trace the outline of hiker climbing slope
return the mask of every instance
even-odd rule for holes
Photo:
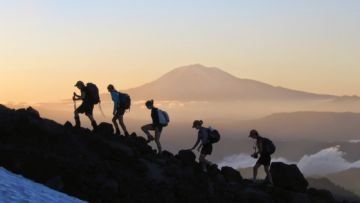
[[[251,155],[253,158],[258,159],[253,169],[253,178],[254,184],[256,181],[259,167],[263,165],[264,167],[265,172],[267,176],[267,180],[273,185],[273,181],[271,173],[270,174],[271,155],[275,152],[276,148],[272,141],[259,135],[258,131],[254,130],[251,130],[249,137],[255,140],[256,142],[255,147],[254,145],[255,153]]]
[[[198,147],[198,151],[200,151],[200,155],[199,160],[201,167],[204,172],[207,172],[207,166],[209,166],[213,165],[211,162],[206,159],[206,156],[211,155],[213,150],[213,144],[219,142],[220,138],[220,135],[218,131],[211,128],[207,128],[203,127],[203,121],[201,120],[195,120],[193,123],[193,128],[197,129],[198,131],[198,137],[196,142],[194,146],[189,150],[193,150],[197,148],[195,147]]]
[[[81,92],[80,96],[74,92],[73,97],[73,101],[75,102],[81,100],[82,104],[77,108],[76,108],[74,113],[75,115],[75,122],[76,124],[75,127],[80,129],[81,125],[79,114],[84,114],[90,119],[92,127],[96,130],[97,124],[93,116],[93,113],[94,105],[100,103],[99,93],[98,89],[95,84],[89,83],[86,86],[83,81],[78,81],[75,85]]]
[[[126,126],[124,122],[124,115],[126,111],[126,110],[130,109],[131,105],[131,99],[129,95],[120,92],[116,90],[114,86],[110,84],[108,87],[108,90],[114,103],[113,113],[113,117],[112,121],[114,125],[116,131],[116,135],[121,135],[120,131],[119,126],[117,122],[118,120],[121,127],[124,132],[125,136],[129,136]]]
[[[158,149],[158,153],[162,153],[162,147],[160,142],[160,138],[163,128],[167,126],[170,122],[168,114],[166,112],[159,109],[154,106],[154,100],[148,100],[145,105],[148,109],[152,111],[151,112],[152,124],[148,124],[143,126],[142,128],[143,132],[147,135],[148,141],[149,142],[155,140]],[[149,131],[154,131],[155,133],[155,138],[151,135]]]

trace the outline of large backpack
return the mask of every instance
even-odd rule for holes
[[[160,125],[165,126],[163,127],[168,126],[169,122],[170,124],[170,119],[168,113],[162,110],[158,109],[158,116]]]
[[[131,108],[131,97],[127,94],[119,92],[118,95],[119,93],[119,103],[120,107],[121,107],[126,110]]]
[[[100,98],[99,91],[98,87],[94,84],[92,83],[88,83],[86,86],[87,91],[86,100],[92,104],[99,104],[100,102]]]
[[[220,141],[221,137],[220,133],[217,131],[219,130],[213,129],[211,127],[209,128],[208,129],[208,139],[211,144],[212,144],[216,143]]]
[[[276,150],[276,146],[275,145],[270,139],[264,138],[263,139],[263,148],[264,152],[267,152],[265,153],[272,155],[270,154],[274,154]]]

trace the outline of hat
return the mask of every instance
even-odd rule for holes
[[[84,82],[80,81],[78,81],[75,85],[75,87],[84,86],[85,86]]]

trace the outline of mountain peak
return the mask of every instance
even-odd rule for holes
[[[195,101],[226,100],[230,101],[247,100],[280,100],[329,99],[333,99],[333,96],[315,94],[275,87],[268,84],[252,80],[239,78],[227,72],[215,67],[208,67],[201,64],[192,64],[185,66],[179,67],[167,73],[158,79],[137,88],[128,90],[135,98],[144,99],[150,94],[152,98],[162,100],[176,100]]]
[[[190,64],[192,65],[183,66],[176,68],[172,71],[169,73],[174,72],[188,72],[203,71],[220,70],[219,68],[214,67],[210,67],[200,64]]]

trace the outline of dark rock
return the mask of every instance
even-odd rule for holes
[[[312,188],[310,188],[307,192],[312,202],[321,202],[332,203],[336,203],[336,201],[334,197],[330,191],[324,190],[320,190]]]
[[[278,162],[274,162],[271,166],[270,173],[271,171],[272,176],[275,186],[296,192],[300,192],[305,193],[307,190],[308,184],[309,186],[308,182],[300,171],[296,165],[289,165],[282,163]]]
[[[72,129],[73,127],[72,123],[68,121],[64,124],[64,127],[67,129]]]
[[[100,123],[97,127],[95,132],[97,133],[95,134],[108,135],[113,135],[114,133],[114,129],[112,124],[103,122],[104,123]]]
[[[95,133],[83,128],[73,129],[71,123],[61,125],[51,120],[43,119],[31,109],[12,110],[0,105],[0,165],[27,178],[46,185],[57,190],[90,202],[172,202],[176,203],[187,202],[289,202],[307,202],[310,196],[313,202],[323,202],[332,198],[326,191],[311,190],[300,194],[275,187],[271,189],[263,185],[254,185],[249,181],[243,180],[239,172],[229,167],[224,167],[220,172],[216,165],[208,166],[208,173],[202,172],[196,160],[195,154],[191,151],[182,150],[175,156],[166,150],[158,156],[143,137],[139,137],[134,133],[126,138],[113,135],[113,128],[111,124],[101,123]],[[300,181],[295,169],[286,165],[276,164],[272,167],[276,183],[280,186],[294,190],[302,190],[304,183]],[[283,181],[291,183],[286,185]]]
[[[36,119],[40,119],[41,118],[40,115],[39,111],[38,111],[35,109],[31,107],[28,107],[26,110],[26,111],[28,114],[30,116]]]
[[[223,167],[221,170],[221,172],[227,181],[231,182],[235,182],[242,181],[242,177],[239,171],[236,170],[230,167]]]
[[[57,177],[51,179],[47,181],[45,185],[53,189],[58,191],[62,191],[64,188],[64,184],[61,177],[57,176]]]
[[[195,163],[196,157],[196,156],[192,151],[188,150],[182,150],[180,151],[179,152],[177,156],[176,154],[176,158],[182,161],[182,163],[189,165]]]

